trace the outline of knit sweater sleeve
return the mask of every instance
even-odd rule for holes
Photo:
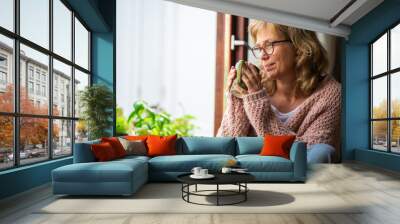
[[[230,136],[234,137],[239,136],[247,136],[251,127],[248,119],[245,113],[243,106],[243,100],[234,96],[230,93],[228,93],[227,98],[227,107],[222,119],[221,125],[217,133],[217,136]]]
[[[340,126],[341,104],[341,93],[340,86],[331,86],[329,91],[325,94],[319,100],[315,105],[316,111],[313,116],[308,117],[306,122],[310,124],[307,128],[302,136],[300,136],[300,139],[307,143],[308,146],[315,144],[323,143],[333,145],[335,145],[335,140],[337,136],[339,130],[338,129]]]
[[[254,128],[256,132],[257,136],[264,136],[265,134],[282,135],[295,135],[295,133],[279,121],[273,113],[270,106],[270,102],[267,96],[267,93],[265,89],[260,90],[260,91],[246,95],[243,99],[243,103],[246,114],[251,124]]]

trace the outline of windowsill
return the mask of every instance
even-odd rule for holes
[[[62,158],[45,161],[29,165],[25,165],[21,167],[13,168],[7,170],[1,171],[0,172],[0,176],[3,175],[15,172],[17,172],[33,168],[37,167],[54,163],[71,159],[74,157],[72,156],[67,156],[69,157],[64,157]]]
[[[374,149],[358,148],[356,150],[366,151],[369,152],[376,153],[384,155],[391,156],[400,157],[400,154],[399,153],[395,153],[383,151],[378,150]]]
[[[400,154],[390,153],[382,151],[375,150],[371,150],[364,148],[356,148],[355,151],[355,160],[358,161],[390,170],[398,172],[400,172]]]

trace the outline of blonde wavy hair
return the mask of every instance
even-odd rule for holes
[[[329,64],[326,51],[317,38],[315,32],[287,26],[270,23],[264,21],[254,20],[249,25],[248,30],[251,36],[253,43],[256,43],[256,36],[259,31],[266,28],[268,24],[273,26],[276,31],[280,31],[284,35],[286,39],[290,40],[295,50],[296,56],[295,61],[296,83],[295,92],[296,96],[304,95],[305,96],[309,96],[318,86],[322,80],[323,76],[327,74]],[[263,80],[263,84],[267,91],[268,95],[272,96],[276,91],[276,81],[272,80]]]

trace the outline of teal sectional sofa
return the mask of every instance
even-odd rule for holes
[[[256,177],[256,181],[263,182],[304,182],[306,178],[307,163],[305,142],[296,142],[291,146],[290,159],[272,156],[262,156],[258,155],[263,145],[263,138],[259,137],[185,137],[177,139],[177,155],[167,156],[159,156],[151,158],[146,156],[128,156],[121,159],[105,162],[96,162],[89,145],[100,142],[96,141],[75,144],[74,155],[74,163],[52,170],[52,185],[54,194],[83,195],[132,195],[142,186],[148,182],[176,181],[176,177],[181,174],[190,172],[193,167],[199,166],[208,169],[212,172],[217,172],[231,159],[236,160],[241,167],[246,169]]]

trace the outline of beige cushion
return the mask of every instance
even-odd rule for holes
[[[127,155],[137,155],[146,156],[147,154],[147,150],[144,142],[140,140],[131,141],[123,138],[119,138],[119,140],[126,151]]]

